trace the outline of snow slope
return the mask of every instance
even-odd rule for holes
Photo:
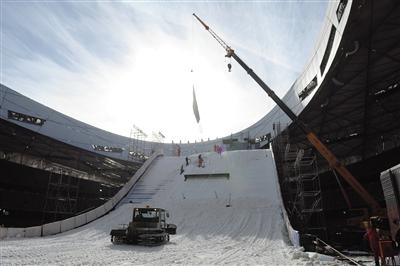
[[[288,245],[278,192],[277,177],[271,151],[266,150],[224,152],[221,156],[215,153],[202,154],[205,160],[205,168],[197,168],[197,156],[192,156],[190,165],[185,168],[184,174],[230,173],[230,178],[189,178],[185,181],[184,176],[180,174],[180,168],[184,161],[184,157],[162,157],[156,160],[147,172],[116,209],[107,215],[87,225],[62,234],[48,237],[28,239],[7,239],[0,242],[0,265],[52,265],[56,264],[81,265],[93,265],[106,264],[110,265],[173,264],[198,264],[207,265],[212,264],[261,265],[336,265],[334,261],[322,261]],[[177,235],[171,237],[171,242],[165,245],[153,247],[114,245],[110,242],[109,231],[113,228],[128,222],[131,218],[133,207],[147,205],[168,209],[170,213],[169,222],[178,225]]]

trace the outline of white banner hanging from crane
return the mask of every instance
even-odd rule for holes
[[[199,113],[198,106],[196,98],[194,86],[193,87],[193,110],[197,123],[199,123],[200,119],[200,115]]]

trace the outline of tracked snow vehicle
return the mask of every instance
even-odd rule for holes
[[[132,220],[129,225],[125,225],[121,228],[111,230],[110,234],[112,243],[125,243],[129,244],[152,245],[159,245],[169,241],[169,235],[176,234],[176,225],[166,223],[166,218],[170,216],[165,209],[145,207],[147,208],[134,208]]]

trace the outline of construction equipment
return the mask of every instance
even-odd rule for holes
[[[387,208],[388,224],[390,228],[390,235],[392,239],[396,241],[399,248],[400,248],[400,164],[396,166],[381,173],[381,177],[380,177]]]
[[[176,234],[177,225],[171,224],[166,224],[166,218],[170,216],[165,209],[145,207],[147,208],[134,208],[132,220],[128,226],[123,224],[122,228],[116,229],[112,229],[110,233],[112,243],[125,243],[129,244],[152,245],[159,245],[170,241],[169,235],[173,235]]]
[[[305,133],[308,140],[327,161],[330,167],[340,174],[345,180],[358,194],[368,205],[371,209],[373,213],[377,214],[381,213],[381,208],[379,204],[363,186],[358,181],[317,136],[304,122],[300,120],[296,114],[276,95],[272,89],[270,89],[256,73],[242,61],[232,48],[228,45],[207,25],[195,14],[193,12],[193,15],[204,27],[212,36],[224,49],[227,53],[224,57],[232,58],[243,67],[246,72],[255,80],[268,95],[299,128]]]

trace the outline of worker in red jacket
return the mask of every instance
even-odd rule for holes
[[[379,235],[374,225],[371,221],[367,223],[367,227],[366,232],[364,236],[364,238],[368,240],[372,252],[373,252],[375,260],[375,265],[378,266],[380,265],[379,260],[380,255],[379,242]]]

